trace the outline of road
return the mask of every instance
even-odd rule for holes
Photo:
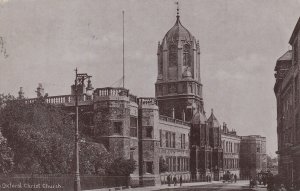
[[[161,189],[161,191],[266,191],[266,188],[258,187],[259,188],[250,189],[248,185],[249,184],[236,184],[219,183],[215,184],[203,185],[187,187],[172,188],[170,185],[170,188],[165,189]]]

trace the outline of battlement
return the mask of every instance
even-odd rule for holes
[[[157,101],[156,98],[150,97],[140,97],[142,98],[138,98],[138,105],[142,106],[143,105],[157,105]]]

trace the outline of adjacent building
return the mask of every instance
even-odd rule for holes
[[[241,137],[237,135],[236,131],[232,130],[230,131],[228,128],[226,123],[223,123],[223,128],[221,132],[221,136],[223,152],[223,161],[224,173],[228,172],[228,171],[232,174],[236,175],[239,179],[240,177],[240,151]]]
[[[256,174],[262,171],[266,172],[267,170],[267,165],[266,144],[266,137],[264,137],[257,135],[251,135],[247,136],[241,136],[240,151],[240,177],[243,178],[252,178],[256,176]]]
[[[279,160],[279,175],[285,178],[289,184],[300,182],[300,114],[299,89],[300,91],[299,83],[300,85],[299,76],[300,70],[299,66],[300,48],[300,18],[299,18],[290,38],[289,43],[293,49],[285,53],[277,60],[275,68],[275,76],[276,80],[274,90],[277,102],[277,124],[278,146],[278,150],[277,152]]]

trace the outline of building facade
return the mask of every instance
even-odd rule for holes
[[[276,80],[274,90],[277,102],[277,124],[278,146],[278,150],[277,152],[279,160],[278,169],[279,175],[286,179],[286,182],[290,184],[300,183],[300,117],[299,89],[300,91],[299,82],[299,75],[300,39],[300,18],[299,18],[290,38],[289,43],[293,49],[288,51],[277,60],[275,68],[275,76]]]
[[[43,88],[40,84],[36,91],[38,98],[24,99],[24,91],[20,89],[19,98],[30,104],[42,97],[48,103],[60,106],[71,113],[75,110],[75,98],[77,94],[81,118],[87,129],[93,141],[104,145],[114,158],[122,157],[126,159],[131,159],[137,161],[137,168],[131,175],[132,185],[141,185],[145,186],[165,183],[168,175],[182,177],[184,181],[220,180],[225,172],[229,171],[239,176],[239,149],[240,139],[235,132],[229,132],[226,126],[222,128],[213,111],[207,120],[202,93],[202,87],[200,71],[200,45],[193,35],[181,24],[179,13],[177,13],[175,25],[164,35],[162,42],[158,44],[157,57],[158,71],[157,80],[155,84],[155,98],[149,97],[140,97],[130,94],[129,89],[109,87],[93,89],[90,78],[86,84],[84,79],[79,76],[76,82],[77,86],[71,85],[71,95],[55,96],[45,96]],[[89,96],[86,92],[92,92]]]
[[[223,163],[224,173],[229,172],[235,175],[239,178],[240,178],[240,151],[241,137],[237,135],[235,130],[229,131],[229,130],[226,123],[223,123],[223,128],[221,134],[222,145],[223,151]]]
[[[241,136],[240,153],[240,177],[243,178],[251,178],[255,177],[258,173],[262,171],[266,172],[267,170],[267,165],[266,144],[266,137],[264,137],[257,135],[251,135],[247,136]]]

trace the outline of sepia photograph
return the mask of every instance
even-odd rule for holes
[[[98,0],[0,0],[0,190],[23,191],[159,191],[300,191],[300,0]]]

